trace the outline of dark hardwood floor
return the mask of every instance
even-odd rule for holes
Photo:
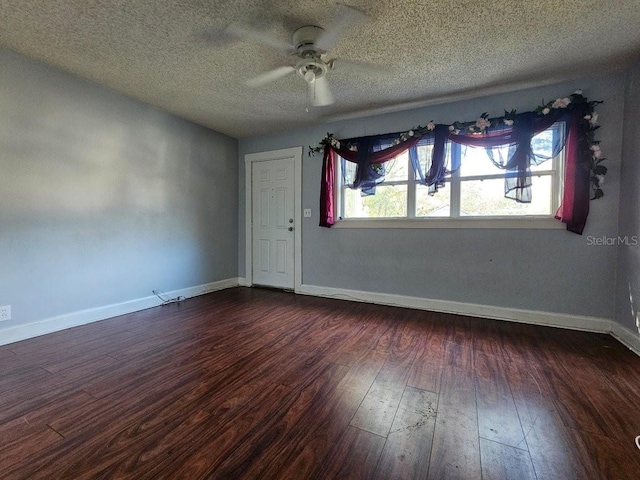
[[[640,452],[633,441],[640,432],[640,359],[610,336],[302,296],[265,290],[236,288],[0,347],[0,478],[5,479],[333,479],[621,479],[640,479]]]

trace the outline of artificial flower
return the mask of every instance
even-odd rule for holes
[[[578,89],[573,93],[576,95],[581,95],[583,94],[583,90],[582,89]]]
[[[566,108],[571,102],[571,100],[567,97],[563,97],[565,98],[559,98],[554,101],[551,107],[555,109],[560,108]]]
[[[542,114],[545,115],[546,115],[550,113],[550,108],[546,107],[542,109]]]
[[[426,125],[427,130],[431,131],[435,129],[436,126],[434,122],[432,121],[431,121]]]
[[[478,129],[483,130],[490,126],[491,122],[485,118],[481,117],[476,120],[475,125]]]
[[[503,121],[505,125],[510,126],[512,126],[514,124],[514,120],[512,119],[504,119]]]
[[[605,180],[605,176],[603,175],[595,175],[595,177],[597,182],[597,186],[600,187],[604,184]]]

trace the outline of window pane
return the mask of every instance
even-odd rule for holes
[[[427,176],[429,171],[431,167],[432,154],[433,150],[433,145],[429,144],[430,145],[417,145],[417,152],[419,164],[424,176]]]
[[[439,188],[437,192],[433,195],[428,195],[428,187],[421,185],[416,185],[416,217],[448,217],[450,214],[450,186],[448,182],[444,186]]]
[[[461,177],[470,176],[487,175],[504,173],[504,170],[495,166],[487,154],[485,149],[481,147],[472,147],[468,146],[462,150],[462,155],[460,173]],[[550,157],[553,152],[553,147],[554,137],[561,135],[563,126],[561,123],[557,123],[548,129],[532,137],[531,144],[532,151],[541,157]],[[493,157],[495,162],[502,164],[508,162],[509,146],[493,147]],[[551,159],[538,165],[531,165],[531,171],[540,171],[549,170],[553,169]]]
[[[531,147],[533,151],[539,154],[546,156],[551,156],[553,149],[553,128],[550,128],[532,137],[531,142]]]
[[[341,165],[344,184],[348,185],[352,184],[355,180],[355,176],[357,167],[357,163],[348,161],[341,158]]]
[[[548,129],[532,137],[531,148],[534,155],[536,155],[539,161],[546,157],[551,157],[554,150],[554,138],[559,141],[559,136],[562,135],[563,123],[557,123]],[[533,172],[537,171],[552,170],[553,168],[553,163],[551,159],[549,159],[537,165],[531,165],[530,169]]]
[[[344,193],[344,218],[377,218],[400,217],[406,217],[407,213],[407,185],[378,185],[375,190],[375,195],[362,197],[359,189],[355,190],[349,189],[343,189]]]
[[[380,165],[384,170],[385,174],[384,181],[390,182],[391,181],[407,181],[409,173],[409,162],[408,153],[404,152],[393,159]]]
[[[431,166],[431,162],[433,149],[433,145],[418,145],[417,150],[418,158],[421,166],[425,172],[429,170]]]
[[[552,214],[551,194],[552,190],[552,175],[547,175],[532,178],[532,202],[528,204],[520,203],[510,199],[504,198],[504,179],[473,180],[461,182],[461,197],[460,216],[492,216],[515,215],[548,215]]]
[[[502,174],[506,171],[495,166],[488,156],[483,147],[467,147],[462,149],[462,154],[460,170],[461,177],[469,176]],[[508,147],[494,148],[494,158],[496,162],[500,162],[502,158],[505,163],[508,158]]]
[[[418,160],[422,171],[424,176],[427,176],[431,167],[434,144],[420,145],[420,143],[417,147]],[[451,143],[447,141],[445,145],[445,164],[447,171],[450,169],[451,158]],[[446,176],[448,179],[451,175],[447,172]]]

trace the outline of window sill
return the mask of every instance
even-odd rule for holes
[[[417,229],[427,229],[431,228],[444,229],[566,229],[566,225],[554,218],[545,216],[546,217],[516,217],[456,218],[410,219],[349,219],[337,221],[332,228],[344,228]]]

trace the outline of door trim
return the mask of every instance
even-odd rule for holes
[[[252,215],[253,211],[252,186],[252,177],[253,163],[263,161],[283,159],[291,159],[294,163],[294,280],[294,292],[298,293],[301,289],[302,279],[302,174],[302,160],[303,146],[255,153],[245,155],[245,271],[246,286],[253,286],[252,270],[253,266],[253,244]]]

